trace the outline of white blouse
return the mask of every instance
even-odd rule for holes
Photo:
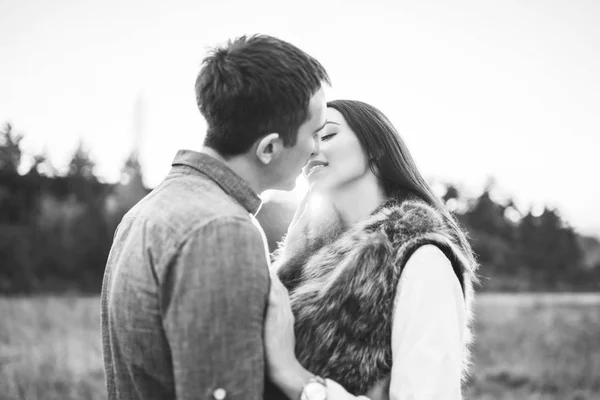
[[[397,290],[392,331],[392,351],[393,361],[391,375],[389,398],[394,400],[461,400],[461,374],[463,351],[463,341],[466,330],[466,309],[460,284],[447,257],[435,245],[425,245],[416,250],[406,264],[400,278]],[[352,396],[339,384],[331,380],[327,380],[328,391],[328,400],[369,399],[364,396]]]

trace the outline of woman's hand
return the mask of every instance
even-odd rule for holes
[[[309,191],[304,197],[298,206],[285,235],[285,245],[283,249],[282,256],[290,256],[296,254],[300,251],[305,248],[309,237],[309,223],[310,209],[309,205],[310,195]]]
[[[300,364],[296,358],[295,353],[294,317],[292,311],[288,292],[275,273],[271,273],[271,284],[265,321],[265,328],[264,332],[267,372],[270,379],[276,385],[289,397],[295,399],[300,398],[300,394],[305,383],[312,377]]]
[[[299,205],[286,233],[283,251],[282,255],[285,257],[301,253],[306,248],[309,243],[313,242],[321,237],[328,237],[337,233],[343,227],[337,210],[330,200],[318,192],[308,191]]]

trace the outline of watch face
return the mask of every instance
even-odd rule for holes
[[[327,400],[327,388],[322,384],[318,382],[309,382],[304,388],[302,396],[302,400]]]

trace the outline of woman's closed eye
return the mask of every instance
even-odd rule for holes
[[[330,139],[338,133],[336,132],[331,132],[326,134],[321,137],[321,141],[326,141]]]

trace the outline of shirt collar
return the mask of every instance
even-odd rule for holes
[[[261,204],[261,200],[257,193],[250,187],[248,183],[232,170],[223,163],[210,155],[190,150],[179,150],[176,155],[172,163],[172,166],[184,165],[192,168],[209,177],[222,188],[225,192],[236,200],[250,213],[254,215],[259,211]]]

